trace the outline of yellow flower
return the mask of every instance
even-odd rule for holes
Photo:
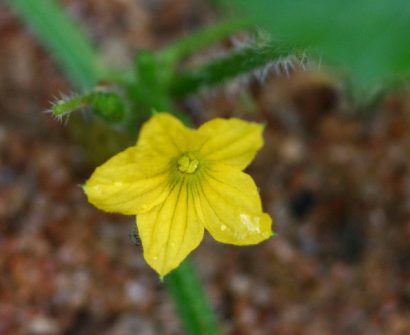
[[[137,215],[137,227],[142,242],[145,259],[162,277],[179,265],[202,240],[205,229],[219,242],[241,245],[256,244],[272,236],[270,216],[262,211],[261,201],[256,185],[250,176],[241,171],[250,163],[263,144],[261,125],[236,119],[215,119],[204,124],[197,130],[185,127],[179,120],[166,113],[157,113],[142,128],[137,145],[133,146],[118,154],[96,169],[84,187],[89,202],[102,210],[130,215]]]

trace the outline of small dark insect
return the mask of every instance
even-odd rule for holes
[[[133,224],[131,229],[129,233],[130,239],[133,244],[137,246],[141,246],[141,241],[139,237],[138,232],[136,228],[135,224]]]

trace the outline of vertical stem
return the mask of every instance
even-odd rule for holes
[[[165,277],[164,281],[173,299],[187,334],[196,335],[216,335],[220,334],[217,325],[216,319],[194,268],[190,260],[188,259],[175,270]]]

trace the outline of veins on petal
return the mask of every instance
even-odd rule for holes
[[[216,211],[211,204],[206,194],[201,185],[199,185],[200,190],[198,191],[202,193],[203,197],[207,203],[208,205],[208,206],[214,214],[217,219],[221,222],[224,222]],[[222,224],[220,228],[221,228],[222,231],[226,231],[227,229],[232,232],[233,232],[233,229],[230,227],[224,224]]]
[[[164,200],[160,206],[160,207],[158,210],[158,214],[153,225],[153,228],[151,232],[149,241],[151,245],[151,243],[153,240],[154,233],[155,233],[157,229],[157,224],[160,211],[161,212],[165,205],[170,195],[173,191],[177,184],[175,184],[169,191],[167,196],[166,196]]]
[[[168,256],[168,252],[166,251],[169,251],[170,239],[172,232],[172,223],[174,222],[175,216],[175,215],[179,201],[180,195],[181,195],[181,191],[183,187],[183,184],[180,184],[179,187],[178,193],[176,197],[175,205],[174,205],[172,217],[170,219],[170,223],[168,231],[167,238],[165,245],[165,250],[163,261],[163,267],[167,264]]]

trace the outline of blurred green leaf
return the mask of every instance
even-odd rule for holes
[[[75,22],[63,12],[59,5],[58,1],[52,0],[9,0],[8,3],[12,9],[16,11],[29,27],[34,30],[43,42],[53,54],[55,58],[60,64],[71,81],[77,86],[82,89],[87,89],[91,88],[106,74],[101,59],[89,41]]]
[[[340,70],[345,71],[352,76],[355,81],[363,86],[376,86],[386,79],[390,80],[408,75],[410,71],[410,0],[347,0],[343,1],[327,0],[296,0],[290,1],[268,0],[251,1],[243,0],[238,0],[232,3],[241,13],[269,31],[273,37],[283,43],[287,43],[296,47],[307,48],[328,64],[336,66]]]

